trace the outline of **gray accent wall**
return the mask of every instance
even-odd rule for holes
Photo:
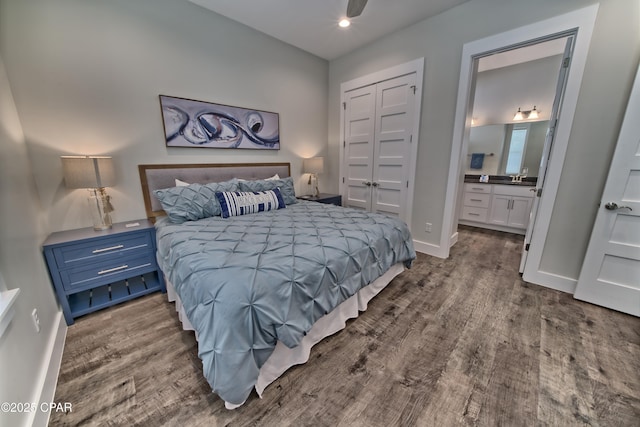
[[[38,397],[51,351],[48,343],[54,337],[53,323],[59,311],[41,252],[41,244],[50,232],[92,226],[85,190],[69,190],[64,186],[60,156],[70,154],[113,155],[118,179],[117,185],[108,189],[114,206],[113,221],[126,221],[145,217],[137,164],[151,163],[291,162],[291,171],[300,194],[311,190],[301,176],[302,158],[327,154],[327,122],[328,62],[184,0],[121,0],[99,1],[67,0],[0,0],[0,83],[0,270],[9,288],[21,287],[12,324],[0,339],[0,402],[31,402]],[[280,151],[171,148],[165,146],[158,94],[183,97],[280,113]],[[0,425],[26,425],[30,414],[0,415]],[[328,169],[320,178],[320,189],[327,190],[331,180],[337,181],[337,170]],[[30,316],[32,308],[38,309],[42,331],[36,334]]]
[[[59,311],[40,250],[40,244],[46,235],[46,214],[39,201],[22,127],[15,106],[2,58],[0,57],[0,253],[0,272],[8,289],[20,288],[20,293],[14,307],[15,313],[12,321],[0,339],[0,402],[38,402],[40,390],[49,361],[50,342],[57,330],[56,322]],[[32,413],[8,413],[1,411],[0,416],[0,425],[7,426],[26,425]],[[38,312],[41,328],[40,333],[36,332],[30,313],[35,308]]]
[[[121,0],[99,1],[63,0],[0,0],[0,52],[3,56],[29,150],[40,200],[50,222],[51,230],[71,229],[92,224],[84,190],[69,190],[64,186],[59,156],[72,154],[111,155],[114,159],[118,183],[108,190],[115,208],[113,222],[145,218],[137,165],[144,163],[183,163],[290,162],[298,191],[304,193],[311,190],[301,176],[302,158],[326,154],[327,124],[328,62],[184,0]],[[160,94],[280,113],[281,150],[236,150],[166,147],[158,98]],[[320,176],[320,188],[327,189],[325,182],[338,179],[330,169]]]
[[[421,57],[425,57],[425,67],[415,195],[413,208],[412,233],[417,240],[438,246],[443,223],[443,214],[463,44],[566,13],[596,3],[592,0],[552,0],[526,1],[472,0],[457,7],[389,35],[357,51],[330,62],[329,79],[329,149],[332,169],[338,169],[340,145],[340,83]],[[640,2],[625,0],[603,0],[600,5],[588,56],[569,145],[541,265],[543,271],[577,280],[588,242],[640,55]],[[426,221],[433,224],[431,234],[424,231]]]
[[[83,190],[69,190],[64,187],[59,156],[70,154],[113,155],[119,184],[109,189],[115,208],[115,222],[145,217],[137,167],[141,163],[291,162],[297,190],[306,193],[306,181],[301,175],[302,157],[325,155],[327,172],[320,176],[322,192],[337,192],[339,179],[340,83],[421,57],[426,59],[412,229],[415,239],[437,245],[441,232],[462,49],[466,43],[594,4],[596,0],[473,0],[394,33],[330,63],[186,1],[182,0],[0,0],[0,199],[0,270],[9,288],[21,287],[15,319],[0,341],[0,398],[4,401],[31,401],[37,390],[54,319],[58,312],[39,248],[48,232],[92,225]],[[547,272],[577,279],[640,56],[640,2],[628,0],[601,0],[568,150],[542,263]],[[158,99],[159,93],[280,113],[281,151],[269,151],[166,148]],[[30,311],[38,307],[43,330],[37,335],[31,326]],[[433,224],[431,234],[424,231],[425,221]],[[12,419],[6,425],[23,423]]]

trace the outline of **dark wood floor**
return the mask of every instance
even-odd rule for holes
[[[449,426],[454,425],[505,426],[568,425],[640,426],[640,319],[574,300],[570,295],[522,282],[517,272],[522,237],[496,232],[461,227],[459,240],[447,261],[420,254],[412,269],[399,276],[369,305],[369,309],[345,329],[315,346],[308,364],[291,369],[267,389],[262,400],[253,394],[242,408],[228,412],[203,379],[193,334],[181,330],[172,305],[158,293],[80,318],[69,330],[55,400],[74,404],[72,413],[52,415],[51,425],[164,425],[186,426],[243,425],[268,426]]]

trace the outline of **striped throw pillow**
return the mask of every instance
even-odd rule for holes
[[[279,188],[265,191],[243,192],[234,191],[222,192],[216,192],[215,194],[220,204],[222,217],[227,218],[231,216],[237,216],[285,208],[286,206]]]

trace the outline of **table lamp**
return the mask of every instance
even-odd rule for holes
[[[62,156],[63,173],[66,187],[74,189],[79,188],[86,188],[90,193],[88,200],[94,224],[94,230],[105,230],[112,227],[112,222],[110,214],[114,209],[110,201],[110,197],[106,192],[105,187],[112,186],[116,183],[114,166],[111,157],[101,156]]]
[[[308,158],[303,160],[303,172],[310,174],[308,184],[311,185],[312,177],[315,181],[315,188],[312,196],[319,197],[318,179],[317,175],[324,172],[324,157],[314,157],[312,158]]]

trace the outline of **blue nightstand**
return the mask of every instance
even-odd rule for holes
[[[333,204],[341,207],[342,203],[341,195],[322,193],[320,193],[318,197],[312,196],[311,195],[305,196],[298,196],[297,198],[304,200],[319,202],[320,203]]]
[[[68,325],[73,324],[76,317],[157,291],[166,292],[163,275],[156,262],[156,242],[154,225],[147,219],[115,224],[110,230],[96,231],[91,227],[52,233],[43,244],[43,251],[56,293]]]

